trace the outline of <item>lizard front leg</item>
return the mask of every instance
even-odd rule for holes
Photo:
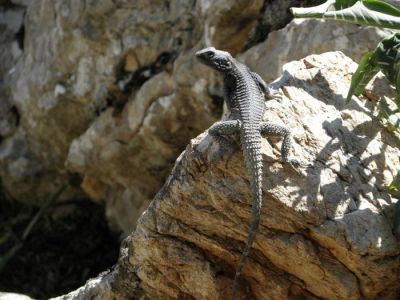
[[[274,123],[268,122],[262,122],[261,125],[260,131],[262,136],[280,136],[284,138],[282,143],[281,152],[282,157],[283,161],[289,163],[292,168],[296,169],[300,164],[296,159],[293,159],[289,157],[290,151],[292,148],[292,142],[291,133],[289,129],[287,127],[279,125]]]
[[[274,99],[276,98],[280,99],[282,98],[279,92],[276,90],[271,89],[267,83],[261,78],[261,76],[254,72],[251,72],[250,74],[257,83],[260,88],[264,94],[265,98],[268,100]]]
[[[231,135],[235,134],[239,132],[241,127],[241,121],[237,120],[230,120],[226,121],[221,121],[214,124],[209,128],[208,132],[219,145],[219,150],[215,156],[211,159],[214,163],[216,161],[225,154],[228,154],[229,157],[234,153],[237,148],[235,144],[225,137]],[[228,162],[229,158],[227,161]]]

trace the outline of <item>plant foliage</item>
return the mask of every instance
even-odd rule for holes
[[[353,95],[358,96],[364,91],[365,87],[372,78],[380,71],[384,74],[389,81],[395,86],[397,93],[395,100],[396,107],[391,108],[383,95],[379,102],[379,107],[380,115],[386,122],[388,131],[395,131],[400,132],[400,33],[396,33],[391,36],[382,40],[377,46],[375,50],[364,54],[361,59],[358,67],[356,71],[353,75],[347,97],[347,102],[350,101]],[[380,0],[329,0],[318,6],[306,8],[291,8],[291,11],[295,18],[310,18],[331,19],[339,21],[394,29],[400,29],[400,10],[389,4]],[[400,199],[400,171],[386,190],[396,198]],[[394,227],[393,231],[400,239],[400,200],[395,205]]]
[[[400,29],[400,10],[383,1],[377,0],[364,0],[360,1],[354,0],[329,0],[326,2],[318,6],[306,8],[291,8],[292,15],[297,18],[319,18],[328,19],[372,26],[396,29]]]
[[[399,73],[400,69],[400,54],[399,50],[400,46],[400,33],[396,33],[391,36],[381,41],[373,52],[369,52],[363,55],[357,69],[352,78],[351,85],[347,97],[348,102],[354,94],[357,96],[361,94],[368,83],[378,71],[382,71],[390,82],[395,86],[398,94],[400,93],[400,77]]]

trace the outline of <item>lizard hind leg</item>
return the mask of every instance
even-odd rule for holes
[[[273,123],[269,122],[263,122],[260,129],[262,136],[280,136],[284,138],[282,143],[281,152],[282,157],[283,161],[288,163],[293,169],[297,171],[297,169],[300,165],[299,161],[295,159],[289,157],[292,146],[292,139],[290,130],[287,127]]]
[[[212,162],[217,162],[223,155],[228,155],[228,158],[226,164],[228,163],[229,159],[237,149],[237,145],[225,137],[235,134],[239,132],[241,127],[241,122],[238,120],[229,120],[227,121],[221,121],[214,124],[209,128],[208,132],[212,137],[219,145],[219,150],[215,153],[211,159]]]

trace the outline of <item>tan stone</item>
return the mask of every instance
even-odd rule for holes
[[[293,154],[303,164],[299,175],[281,161],[278,143],[263,142],[264,173],[263,178],[264,204],[259,232],[240,280],[240,299],[396,299],[398,294],[400,246],[392,232],[392,218],[394,199],[384,191],[384,184],[391,181],[400,167],[398,159],[400,152],[396,138],[383,129],[375,108],[370,101],[362,97],[345,106],[345,95],[356,64],[338,51],[313,56],[285,65],[286,75],[278,80],[282,87],[282,99],[267,101],[267,120],[285,124],[293,130],[295,145]],[[87,299],[88,295],[97,299],[132,297],[138,299],[229,299],[234,272],[247,237],[250,220],[252,199],[241,152],[236,153],[226,166],[226,157],[214,165],[209,161],[218,147],[207,134],[203,133],[192,141],[176,162],[171,175],[139,220],[135,230],[122,249],[121,260],[115,271],[90,281],[86,286],[58,299]]]

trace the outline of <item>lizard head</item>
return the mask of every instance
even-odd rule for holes
[[[204,64],[211,67],[216,70],[220,72],[226,72],[230,70],[231,70],[232,62],[232,56],[227,52],[215,49],[214,47],[210,47],[203,49],[196,52],[196,57]]]

